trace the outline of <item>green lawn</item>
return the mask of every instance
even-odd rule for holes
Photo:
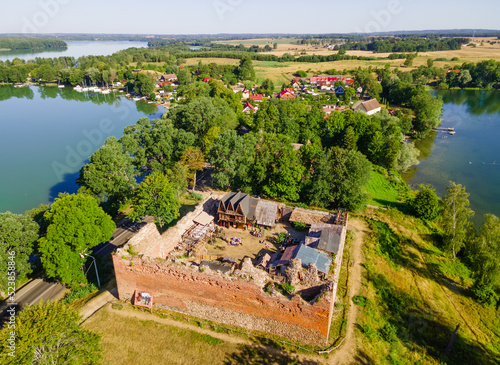
[[[372,177],[369,183],[365,188],[370,195],[370,200],[368,204],[371,205],[387,207],[388,206],[395,206],[399,204],[399,198],[400,194],[395,185],[395,181],[390,182],[390,178],[387,174],[385,170],[375,167],[372,173]]]

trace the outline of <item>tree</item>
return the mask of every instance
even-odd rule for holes
[[[146,96],[154,92],[155,86],[154,82],[153,82],[152,78],[144,74],[139,73],[136,78],[134,84],[134,91],[138,94],[145,96]]]
[[[442,112],[443,102],[441,99],[435,98],[430,94],[425,92],[426,93],[420,93],[412,97],[410,101],[410,106],[415,112],[416,117],[414,121],[414,126],[417,131],[425,134],[433,128],[438,126],[441,120],[440,116]]]
[[[254,80],[255,78],[255,72],[253,68],[252,59],[248,56],[243,56],[240,61],[240,63],[238,67],[238,76],[240,80]]]
[[[415,147],[414,143],[406,143],[402,144],[397,157],[396,167],[398,171],[407,171],[410,167],[419,163],[418,157],[420,156],[420,151]]]
[[[178,82],[180,86],[187,85],[191,83],[191,72],[185,69],[180,69],[177,73],[176,75],[178,79]]]
[[[0,213],[0,291],[5,291],[9,280],[9,262],[14,263],[15,276],[14,279],[18,279],[26,277],[32,271],[29,262],[29,256],[33,251],[34,244],[38,237],[39,226],[30,216],[14,214],[10,212]]]
[[[347,150],[337,147],[333,147],[325,153],[321,154],[314,169],[313,179],[314,183],[308,193],[310,203],[314,205],[325,207],[340,207],[355,211],[360,209],[366,204],[369,196],[364,192],[363,187],[369,182],[371,174],[371,167],[370,163],[362,153],[352,150]]]
[[[136,186],[135,174],[131,156],[125,151],[123,145],[114,137],[109,137],[103,146],[90,157],[89,163],[82,168],[80,175],[79,185],[88,187],[94,194],[103,198],[104,200],[109,199],[122,202]]]
[[[460,72],[460,76],[458,78],[459,83],[460,83],[462,88],[466,86],[468,83],[472,81],[472,77],[469,70],[465,69]]]
[[[429,68],[433,67],[434,63],[434,61],[430,58],[428,59],[427,60],[427,67]]]
[[[179,216],[179,212],[180,204],[175,186],[168,180],[167,176],[159,172],[154,172],[146,177],[136,190],[131,206],[133,210],[127,217],[135,221],[140,221],[141,217],[148,215],[154,216],[158,224],[162,227],[172,221]]]
[[[12,329],[6,325],[0,333],[0,363],[16,365],[35,364],[66,364],[93,365],[101,362],[102,352],[99,346],[101,338],[99,334],[85,329],[79,325],[80,319],[78,310],[67,306],[60,302],[51,301],[49,302],[26,307],[16,315],[15,326],[15,356],[9,356],[10,350],[8,346]]]
[[[473,292],[481,303],[488,305],[494,305],[498,301],[500,292],[500,219],[494,215],[486,214],[484,223],[480,229],[479,234],[470,241],[471,243],[468,249],[469,253],[469,258],[472,264],[474,283]]]
[[[474,212],[468,207],[470,203],[468,199],[469,195],[461,185],[450,181],[450,185],[446,189],[447,193],[442,201],[443,212],[441,221],[444,233],[444,239],[447,249],[452,252],[453,258],[456,258],[456,255],[464,245],[464,240],[467,229],[469,223],[468,219],[474,215]]]
[[[440,207],[439,206],[439,199],[434,190],[429,186],[424,185],[420,185],[420,189],[413,200],[412,199],[411,205],[417,217],[428,220],[433,220],[437,218],[439,214]]]
[[[264,94],[270,96],[274,91],[274,86],[275,88],[273,81],[269,79],[265,79],[262,83],[258,90],[259,93]]]
[[[41,255],[41,261],[48,277],[56,278],[66,284],[87,282],[84,272],[80,269],[87,259],[85,255],[87,251],[97,245],[110,239],[116,227],[110,216],[105,213],[95,198],[87,194],[65,195],[61,194],[44,214],[44,218],[48,222],[47,233],[45,237],[40,238],[38,248]]]
[[[413,62],[414,60],[417,56],[417,54],[408,54],[406,57],[404,64],[404,66],[409,67],[413,66]]]
[[[196,182],[196,177],[197,171],[202,169],[205,165],[205,158],[203,152],[198,148],[192,147],[188,147],[184,152],[181,158],[181,163],[187,167],[189,173],[188,178],[189,176],[192,180],[193,191],[195,190]]]

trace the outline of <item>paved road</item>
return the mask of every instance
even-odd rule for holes
[[[65,289],[65,285],[52,280],[46,280],[37,278],[16,292],[15,298],[17,310],[28,304],[33,305],[42,301],[52,300],[59,297]],[[153,217],[149,216],[143,218],[141,222],[136,223],[126,219],[121,221],[114,233],[111,240],[97,246],[92,250],[94,254],[103,257],[111,253],[126,242],[145,225],[153,220]],[[5,302],[0,308],[0,327],[2,323],[2,319],[6,318],[7,313],[4,311],[11,305]]]
[[[142,221],[135,223],[128,219],[122,220],[113,234],[112,239],[105,243],[101,244],[97,246],[92,250],[95,255],[103,256],[103,257],[111,253],[128,241],[132,237],[144,226],[154,220],[154,217],[150,216],[142,217]]]
[[[17,291],[15,295],[15,303],[4,303],[0,308],[0,325],[7,314],[5,310],[12,306],[16,306],[16,312],[27,304],[34,305],[42,301],[51,300],[60,297],[66,288],[63,284],[53,281],[49,281],[39,278],[32,281]]]

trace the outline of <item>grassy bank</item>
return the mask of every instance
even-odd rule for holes
[[[468,269],[459,261],[447,257],[439,248],[439,242],[431,230],[420,221],[391,209],[387,212],[368,210],[364,215],[372,232],[370,240],[365,243],[366,270],[363,279],[364,288],[357,334],[363,343],[359,355],[371,363],[384,364],[498,364],[500,357],[500,314],[498,309],[481,307],[471,296],[470,287],[472,283]],[[457,325],[461,325],[450,355],[444,352]]]

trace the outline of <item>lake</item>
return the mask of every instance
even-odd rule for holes
[[[62,191],[73,193],[79,188],[75,182],[79,175],[79,170],[96,150],[103,145],[106,138],[112,135],[121,138],[125,126],[133,124],[142,117],[159,118],[166,111],[163,107],[141,101],[135,102],[115,95],[89,94],[79,93],[70,88],[59,89],[55,87],[45,88],[32,86],[20,88],[9,86],[0,86],[0,212],[8,211],[20,213],[44,203],[48,203]]]
[[[12,60],[17,57],[18,58],[27,60],[36,58],[37,57],[46,58],[69,57],[78,58],[82,56],[95,55],[103,55],[105,56],[110,55],[118,51],[133,47],[140,48],[147,47],[147,42],[115,41],[67,41],[68,48],[63,50],[54,50],[38,52],[26,51],[22,51],[18,50],[14,51],[0,52],[0,61]]]
[[[442,128],[454,128],[456,135],[450,135],[446,132],[433,132],[425,139],[416,142],[416,146],[421,151],[420,164],[415,167],[403,176],[408,183],[415,187],[422,183],[432,185],[436,190],[439,196],[444,196],[449,180],[466,187],[472,208],[476,213],[474,222],[482,222],[484,213],[492,213],[500,217],[500,91],[449,90],[433,92],[443,98],[444,106]]]

